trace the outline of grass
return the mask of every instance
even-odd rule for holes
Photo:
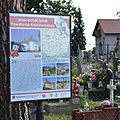
[[[47,114],[47,112],[44,116],[44,120],[72,120],[72,115],[70,114],[61,113],[59,114],[51,114],[53,113]],[[95,109],[99,108],[100,106],[102,101],[92,101],[94,100],[87,99],[88,104],[90,109],[94,110]],[[114,101],[117,103],[120,107],[120,99],[118,99]],[[78,105],[78,109],[80,109],[80,105]],[[46,105],[46,102],[45,103]],[[58,107],[58,109],[59,109],[59,108]]]
[[[59,114],[47,114],[44,116],[44,120],[72,120],[72,115],[62,114],[57,115]]]
[[[61,114],[63,113],[59,114],[47,114],[47,112],[44,116],[44,120],[72,120],[72,115],[70,114],[63,114],[65,113]],[[94,109],[100,106],[100,103],[103,101],[96,101],[88,100],[89,107],[92,109]],[[115,101],[120,107],[120,100],[119,99]],[[78,108],[79,110],[79,106],[78,104]],[[59,108],[58,107],[58,109],[59,109]]]
[[[101,101],[95,101],[89,100],[88,102],[89,106],[91,109],[95,109],[95,108],[100,106]]]
[[[119,107],[120,105],[120,99],[118,99],[114,101],[118,104]]]

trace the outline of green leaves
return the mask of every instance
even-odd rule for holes
[[[85,49],[86,41],[84,34],[84,22],[83,22],[80,8],[76,8],[75,13],[73,16],[74,22],[74,26],[72,34],[72,44],[73,42],[72,46],[73,50],[73,55],[76,56],[79,54],[79,50],[84,50]]]

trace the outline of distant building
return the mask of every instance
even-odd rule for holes
[[[91,51],[81,50],[80,53],[80,60],[83,62],[85,60],[89,61],[91,58],[91,53],[92,55]]]
[[[108,59],[113,52],[115,52],[116,56],[120,59],[120,19],[98,19],[96,24],[92,35],[95,36],[96,48],[96,56],[97,58],[101,58]]]

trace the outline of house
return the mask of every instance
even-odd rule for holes
[[[18,51],[19,49],[19,45],[17,44],[13,44],[12,49],[13,50],[14,50]]]
[[[24,48],[23,51],[39,51],[39,46],[37,41],[31,36],[30,37],[26,39],[23,41],[21,41],[21,48]]]
[[[20,52],[21,52],[35,51],[35,52],[39,51],[40,47],[39,49],[39,45],[38,41],[33,38],[33,36],[31,36],[26,39],[19,41],[15,42],[13,41],[11,41],[11,48],[12,50],[16,50]]]
[[[113,55],[114,55],[120,59],[120,19],[98,19],[95,26],[92,36],[95,36],[96,48],[96,55],[97,59],[99,58],[103,58],[107,60]]]

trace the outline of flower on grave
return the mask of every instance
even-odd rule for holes
[[[83,85],[84,84],[84,80],[79,77],[76,77],[75,80],[76,83],[80,85]]]
[[[88,80],[89,82],[91,78],[90,74],[84,74],[82,78],[83,79],[86,84]]]
[[[96,80],[96,74],[94,72],[91,76],[91,80]]]

